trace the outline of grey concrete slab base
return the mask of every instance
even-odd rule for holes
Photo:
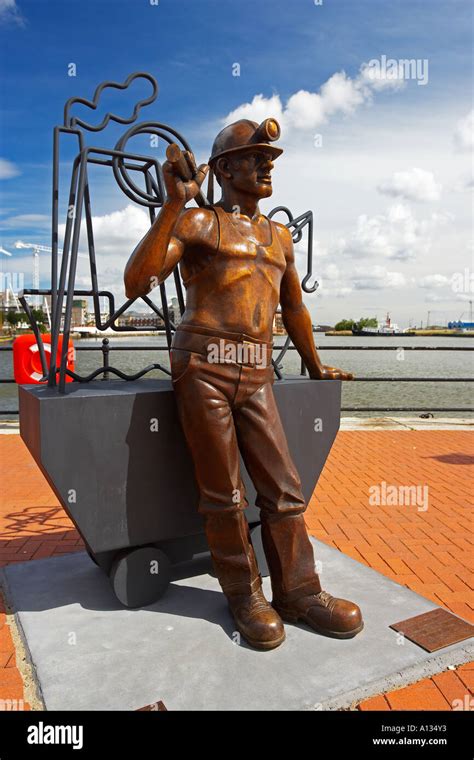
[[[193,577],[176,578],[161,601],[139,611],[120,608],[105,577],[84,552],[5,567],[3,581],[27,645],[47,710],[133,710],[161,699],[169,710],[308,710],[344,708],[361,699],[408,683],[473,658],[473,641],[456,644],[431,655],[389,629],[389,624],[432,609],[436,605],[332,548],[314,540],[316,560],[321,561],[323,586],[333,594],[352,599],[362,607],[366,629],[354,639],[341,641],[321,636],[303,626],[286,625],[287,639],[281,647],[270,652],[255,651],[242,644],[233,643],[234,626],[216,579],[210,575],[207,557],[195,563]],[[268,596],[270,591],[268,578],[263,585]]]

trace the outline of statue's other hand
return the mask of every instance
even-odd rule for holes
[[[318,372],[310,373],[311,379],[321,379],[325,380],[329,379],[348,380],[353,380],[354,376],[353,374],[331,366],[323,365]]]
[[[181,178],[174,164],[168,161],[163,164],[163,172],[168,198],[186,203],[194,198],[199,194],[201,186],[209,170],[208,164],[202,164],[198,167],[190,162],[190,167],[193,173],[192,179],[186,181]]]

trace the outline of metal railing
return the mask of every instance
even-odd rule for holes
[[[135,380],[154,370],[162,371],[166,376],[171,373],[159,363],[153,363],[134,375],[127,375],[116,368],[109,366],[110,351],[169,351],[168,346],[120,346],[110,345],[108,338],[103,338],[101,346],[75,346],[75,352],[102,352],[102,366],[89,375],[82,378],[74,373],[78,382],[89,382],[102,373],[103,380],[109,380],[111,371],[123,380]],[[429,351],[473,352],[474,347],[462,346],[402,346],[398,345],[386,346],[356,346],[325,345],[317,347],[319,351]],[[349,382],[373,382],[382,383],[386,382],[435,383],[470,383],[474,382],[474,377],[413,377],[409,376],[371,377],[358,376]],[[474,412],[473,407],[353,407],[341,407],[341,412],[443,412],[470,413]],[[273,361],[275,371],[278,381],[282,379],[281,371],[282,367],[281,360],[287,351],[296,351],[295,346],[289,346],[287,341],[282,345],[274,345],[274,351],[280,351],[277,360]],[[18,410],[0,410],[0,415],[13,415],[18,414]],[[14,378],[0,378],[0,384],[15,383]],[[8,352],[13,350],[11,346],[2,346],[0,352]],[[307,373],[302,366],[302,376]]]

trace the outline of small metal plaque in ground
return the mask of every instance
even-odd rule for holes
[[[466,621],[443,609],[439,608],[390,625],[390,628],[402,633],[407,638],[427,651],[432,652],[467,639],[474,635],[474,626]]]
[[[161,700],[154,703],[152,703],[136,710],[137,711],[167,711],[167,709],[164,703]]]

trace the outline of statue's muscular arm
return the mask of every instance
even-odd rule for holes
[[[210,210],[197,208],[185,209],[186,203],[197,195],[208,170],[207,165],[201,165],[192,180],[184,182],[175,173],[172,165],[167,161],[163,166],[163,170],[167,192],[167,197],[158,215],[150,229],[136,247],[127,263],[124,275],[125,287],[127,298],[136,298],[144,295],[165,280],[181,258],[188,246],[203,244],[213,237],[215,221],[214,215]]]
[[[283,323],[293,343],[304,362],[312,379],[340,379],[347,380],[352,379],[353,375],[339,369],[323,365],[321,361],[314,343],[311,317],[308,310],[303,302],[301,286],[295,264],[295,257],[292,237],[288,228],[281,224],[275,223],[276,228],[285,254],[286,264],[286,269],[281,282],[280,291],[280,301]]]

